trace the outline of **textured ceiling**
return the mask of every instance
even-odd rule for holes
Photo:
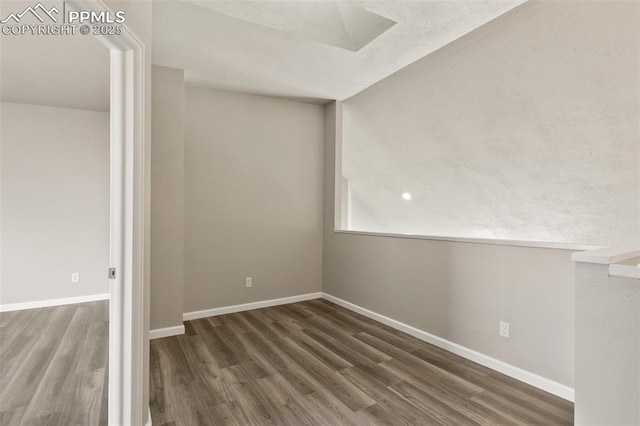
[[[188,84],[305,100],[322,103],[332,99],[346,99],[387,76],[518,5],[524,0],[396,1],[327,2],[309,1],[199,1],[155,0],[153,6],[153,61],[157,64],[184,69]],[[54,37],[0,36],[1,100],[96,110],[109,110],[109,57],[107,49],[92,37]],[[1,1],[0,11],[4,15],[29,5],[30,1]],[[55,5],[61,2],[44,0],[43,4]]]
[[[320,102],[333,99],[346,99],[411,63],[419,59],[524,2],[524,0],[394,1],[377,0],[350,2],[350,5],[397,23],[356,52],[318,41],[316,37],[301,33],[300,10],[317,11],[321,9],[299,5],[309,1],[207,1],[154,1],[154,32],[153,59],[157,64],[184,69],[187,83],[275,96],[299,98]],[[351,27],[358,18],[350,17]],[[335,38],[340,39],[340,31],[335,31]],[[319,22],[316,16],[309,21]],[[312,31],[308,26],[303,31]]]

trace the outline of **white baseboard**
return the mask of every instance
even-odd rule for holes
[[[163,328],[150,330],[149,335],[150,340],[167,337],[185,334],[185,325],[180,325],[178,326],[167,327]]]
[[[152,419],[150,409],[150,407],[148,407],[148,418],[146,423],[145,426],[152,426]]]
[[[574,389],[520,368],[509,364],[447,340],[401,322],[377,313],[326,293],[321,293],[323,298],[347,309],[379,322],[460,356],[535,387],[569,401],[574,402],[575,396]]]
[[[467,359],[562,398],[574,402],[574,389],[520,368],[483,354],[401,322],[377,313],[326,293],[318,292],[276,299],[190,312],[183,314],[183,320],[186,321],[208,317],[304,301],[319,298],[323,298],[347,309],[377,321]],[[178,326],[150,331],[150,339],[176,335],[184,333],[184,326]]]
[[[65,298],[55,299],[9,304],[0,305],[0,312],[6,312],[31,309],[66,305],[106,300],[110,298],[110,293],[106,293],[102,294]]]
[[[323,293],[317,292],[300,295],[276,299],[255,302],[210,309],[185,313],[183,315],[183,320],[186,321],[208,317],[257,309],[274,306],[287,304],[321,298]]]

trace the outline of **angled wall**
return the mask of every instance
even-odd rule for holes
[[[352,205],[351,219],[360,217],[353,209],[363,205],[385,229],[391,215],[400,227],[386,232],[469,237],[501,238],[501,235],[457,235],[449,231],[445,222],[462,218],[481,219],[471,227],[503,233],[507,227],[484,221],[481,213],[464,207],[467,200],[492,194],[502,198],[507,210],[500,212],[518,230],[536,231],[519,211],[553,221],[563,214],[566,230],[548,224],[539,228],[538,238],[517,238],[548,241],[545,231],[560,231],[569,243],[614,244],[638,241],[640,229],[639,132],[640,6],[633,2],[528,2],[395,74],[343,103],[344,113],[335,104],[326,108],[325,193],[323,276],[325,292],[543,378],[549,389],[570,399],[574,382],[574,268],[569,250],[334,233],[335,143],[343,148],[343,162],[361,165],[361,174],[342,175],[349,180],[351,196],[360,202]],[[486,156],[494,162],[491,179],[510,183],[510,191],[471,185],[456,185],[478,171],[479,161]],[[425,198],[422,212],[409,211],[423,194],[418,190],[410,204],[399,197],[409,183],[428,188],[442,187],[446,197]],[[387,191],[397,202],[395,207],[367,197],[357,179],[379,192]],[[550,175],[571,199],[560,199],[540,183]],[[510,339],[498,336],[499,320],[511,323]],[[410,226],[416,217],[437,231],[425,232]],[[416,149],[433,142],[441,144],[427,151],[426,159],[414,154]],[[530,175],[517,168],[525,159],[534,160]],[[490,196],[478,207],[491,209]],[[566,168],[563,175],[549,165]],[[504,141],[518,142],[505,148]]]
[[[640,68],[640,3],[611,1],[530,2],[517,8],[409,66],[344,102],[343,173],[349,181],[352,195],[373,214],[385,232],[452,237],[482,238],[598,245],[632,244],[640,238]],[[354,204],[352,230],[367,230],[372,224],[359,222],[359,206]],[[405,191],[414,195],[410,203],[399,196]]]

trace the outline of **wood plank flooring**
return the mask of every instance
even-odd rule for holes
[[[0,425],[97,425],[106,424],[107,416],[108,351],[108,301],[104,301],[38,309],[0,313]]]
[[[152,341],[150,359],[151,412],[154,425],[403,425],[462,425],[491,424],[564,425],[573,423],[573,404],[464,359],[326,301],[318,299],[311,301],[185,322],[186,334]]]

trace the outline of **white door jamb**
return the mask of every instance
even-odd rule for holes
[[[125,25],[123,34],[97,37],[110,49],[111,61],[111,115],[110,202],[110,267],[116,268],[116,277],[110,281],[109,342],[108,424],[113,425],[142,425],[148,422],[148,401],[143,401],[143,390],[147,379],[144,375],[145,350],[148,345],[148,331],[144,329],[145,307],[144,281],[145,267],[145,115],[145,46]],[[67,0],[67,6],[77,10],[109,11],[103,0]]]

